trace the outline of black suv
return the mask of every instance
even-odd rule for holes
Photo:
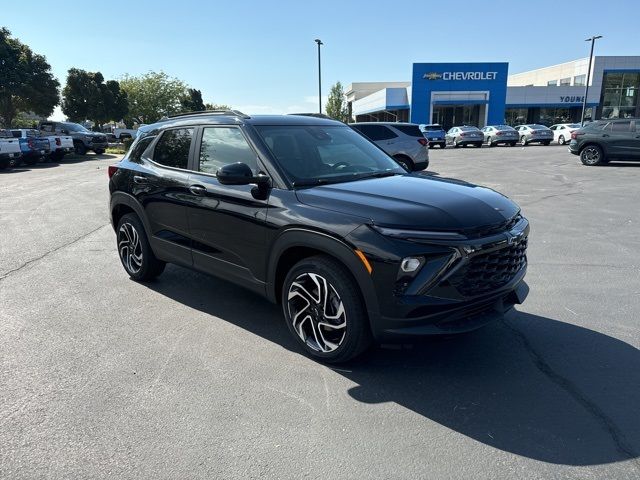
[[[640,160],[640,119],[616,119],[600,120],[586,125],[580,129],[572,132],[568,151],[579,156],[584,165],[592,166],[605,164],[612,160]]]
[[[243,286],[281,304],[288,327],[302,347],[312,356],[328,362],[346,361],[366,349],[373,340],[386,341],[418,335],[447,334],[473,330],[498,317],[525,298],[529,290],[524,281],[529,224],[512,201],[492,190],[463,182],[408,173],[377,146],[341,122],[308,116],[248,116],[234,111],[181,115],[143,128],[123,161],[109,168],[110,210],[120,258],[130,278],[143,281],[161,274],[167,262],[213,274]]]

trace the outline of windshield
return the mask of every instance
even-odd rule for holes
[[[439,125],[423,125],[422,127],[424,131],[443,131],[443,127]]]
[[[89,132],[89,130],[81,125],[80,124],[72,123],[65,123],[67,124],[63,124],[64,130],[65,129],[71,132]]]
[[[371,177],[407,173],[395,161],[363,136],[347,126],[255,126],[256,129],[276,159],[290,181],[296,186],[301,186],[348,181]]]
[[[567,124],[567,127],[570,128],[580,128],[581,126],[581,125],[577,123],[572,123],[574,124]]]

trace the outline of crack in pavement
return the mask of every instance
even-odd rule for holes
[[[617,426],[613,420],[609,418],[599,406],[591,400],[574,384],[568,379],[557,372],[547,363],[543,357],[531,344],[525,335],[519,330],[512,325],[505,319],[502,323],[518,338],[526,350],[537,369],[551,381],[567,393],[587,411],[591,415],[595,418],[608,433],[612,439],[617,450],[623,455],[629,458],[635,467],[640,470],[640,463],[638,460],[638,455],[628,443],[624,434]]]
[[[9,276],[21,270],[27,266],[44,258],[51,254],[56,252],[71,245],[76,243],[110,224],[106,223],[94,229],[89,232],[78,237],[73,240],[55,248],[45,253],[38,257],[29,260],[24,263],[18,267],[10,270],[0,276],[0,281],[4,280]]]

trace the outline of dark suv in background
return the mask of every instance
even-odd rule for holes
[[[498,318],[526,297],[528,288],[524,282],[529,225],[514,202],[492,190],[463,182],[409,173],[369,140],[341,122],[306,116],[249,116],[233,111],[183,115],[143,127],[123,161],[109,167],[110,212],[120,259],[128,275],[139,282],[159,276],[168,262],[222,277],[282,305],[287,326],[301,347],[314,358],[329,362],[346,361],[366,349],[374,341],[402,340],[415,335],[447,334],[470,331]]]
[[[598,120],[572,132],[569,147],[569,152],[575,155],[579,155],[581,160],[584,165],[592,166],[605,164],[612,160],[640,160],[640,119],[618,119]]]

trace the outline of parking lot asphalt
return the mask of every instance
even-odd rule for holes
[[[114,233],[108,223],[107,167],[118,157],[88,155],[83,159],[0,172],[0,478],[477,478],[596,478],[637,479],[640,475],[640,254],[640,164],[613,164],[603,167],[585,167],[562,146],[431,150],[430,174],[461,179],[495,188],[518,202],[531,223],[528,278],[530,298],[505,320],[466,335],[403,346],[378,348],[352,363],[332,369],[300,355],[284,324],[279,308],[237,286],[172,265],[153,283],[139,284],[128,279],[117,257]]]

